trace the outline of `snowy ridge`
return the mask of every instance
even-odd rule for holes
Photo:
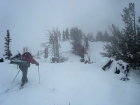
[[[22,90],[18,90],[21,82],[22,73],[20,72],[12,85],[11,83],[19,70],[16,65],[11,64],[7,61],[3,63],[0,63],[1,70],[0,77],[0,105],[70,105],[126,105],[139,105],[140,103],[139,99],[140,95],[140,78],[139,80],[140,75],[140,71],[134,71],[130,70],[130,73],[128,77],[131,80],[127,81],[121,81],[120,79],[123,75],[123,73],[117,74],[114,73],[115,69],[117,65],[117,61],[114,60],[109,70],[103,71],[102,68],[107,62],[110,58],[102,57],[99,52],[103,52],[102,46],[106,43],[98,42],[90,42],[90,48],[87,52],[89,54],[84,56],[87,60],[89,55],[92,61],[96,61],[92,64],[85,64],[80,62],[80,57],[71,53],[71,46],[69,42],[61,42],[61,46],[64,57],[68,57],[68,61],[61,63],[50,63],[49,59],[45,62],[39,61],[40,65],[39,64],[40,80],[41,83],[39,85],[38,67],[32,64],[28,70],[28,77],[29,81]],[[10,89],[8,92],[4,93],[9,87]]]

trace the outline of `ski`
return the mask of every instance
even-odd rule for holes
[[[25,82],[25,84],[20,86],[19,89],[19,90],[23,89],[25,85],[27,82]]]
[[[16,83],[18,84],[15,84],[11,86],[5,90],[5,93],[7,93],[11,90],[17,85],[20,83]]]

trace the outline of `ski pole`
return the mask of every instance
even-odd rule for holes
[[[20,69],[17,74],[11,84],[13,83],[20,71]]]
[[[38,65],[38,69],[39,81],[39,85],[40,83],[40,76],[39,71],[39,67]]]

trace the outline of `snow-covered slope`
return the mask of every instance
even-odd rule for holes
[[[115,68],[118,62],[114,60],[109,70],[103,71],[102,68],[107,62],[110,58],[101,57],[100,52],[103,52],[102,48],[105,43],[99,42],[94,42],[90,43],[90,48],[87,52],[89,54],[84,56],[87,60],[89,55],[94,64],[85,64],[80,62],[80,57],[71,53],[71,45],[67,42],[61,42],[61,46],[62,50],[64,56],[69,58],[67,62],[61,63],[50,63],[48,58],[47,62],[39,62],[40,64],[39,69],[36,65],[32,65],[28,70],[28,77],[29,81],[22,90],[19,90],[19,85],[20,87],[22,74],[20,71],[15,81],[11,85],[11,83],[19,70],[16,65],[12,65],[7,61],[3,63],[0,63],[0,72],[1,70],[0,77],[0,105],[140,105],[140,99],[139,101],[140,93],[140,78],[139,80],[140,73],[139,71],[135,71],[130,70],[129,81],[121,81],[120,79],[123,75],[122,73],[118,75],[119,74],[114,74]],[[38,68],[40,73],[40,85],[39,81]],[[5,92],[8,88],[9,92]]]

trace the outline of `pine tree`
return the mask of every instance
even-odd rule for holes
[[[139,44],[137,38],[137,26],[135,20],[135,7],[134,3],[130,3],[128,8],[124,7],[126,8],[123,9],[124,13],[125,14],[121,15],[125,24],[125,29],[124,27],[123,31],[125,38],[124,40],[126,44],[127,52],[126,57],[123,59],[128,62],[133,66],[136,65],[138,59],[140,58],[138,49],[140,49],[136,46]]]
[[[4,53],[5,59],[8,59],[9,61],[12,55],[10,48],[10,44],[11,40],[9,30],[7,30],[7,34],[5,38],[6,43],[5,41],[4,45],[5,44],[4,48],[5,46],[5,55]]]
[[[87,34],[88,40],[89,41],[93,42],[94,41],[94,37],[92,33],[89,33]]]
[[[105,31],[103,36],[103,40],[106,42],[110,41],[109,40],[109,35],[107,31]]]
[[[73,53],[78,54],[79,54],[79,51],[82,46],[82,31],[76,27],[77,28],[72,28],[70,31],[71,41],[72,39],[71,43],[72,41],[71,45],[72,44]]]
[[[94,40],[94,37],[92,33],[90,34],[91,42],[95,41]]]
[[[50,38],[46,41],[48,42],[42,43],[42,47],[46,48],[45,49],[44,53],[44,57],[47,58],[48,56],[49,53],[52,57],[51,60],[53,62],[57,62],[58,63],[66,61],[68,59],[66,57],[62,57],[60,49],[61,47],[59,43],[60,40],[57,39],[59,39],[60,31],[57,29],[59,28],[55,29],[51,30],[53,31],[48,31],[47,37],[48,35],[49,37]]]
[[[50,37],[50,43],[49,41],[50,46],[50,50],[55,59],[57,59],[57,62],[59,62],[60,58],[60,45],[58,39],[59,33],[58,29],[53,29],[53,31],[52,32],[48,31],[49,34],[48,34]]]
[[[124,37],[120,37],[122,36],[122,32],[112,24],[112,28],[111,31],[113,35],[113,37],[111,37],[110,43],[112,44],[109,44],[105,45],[104,50],[107,52],[103,53],[100,53],[104,56],[111,57],[115,57],[117,59],[121,59],[122,55],[121,49],[120,46],[123,48],[125,48],[121,46],[123,46],[123,40],[122,42],[123,38]]]
[[[46,47],[44,51],[44,58],[47,59],[48,57],[48,47]]]
[[[38,50],[36,57],[37,55],[37,59],[40,59],[40,52]]]
[[[103,35],[101,31],[98,31],[96,37],[96,41],[103,41]]]
[[[62,32],[63,41],[67,40],[66,39],[65,35],[65,31]]]
[[[43,49],[45,50],[41,51],[41,54],[44,54],[44,58],[47,59],[49,55],[49,46],[51,46],[47,43],[42,43],[41,46],[45,48]],[[49,41],[49,43],[50,43],[50,42]],[[46,60],[45,61],[46,63]]]
[[[111,42],[111,44],[107,44],[104,49],[106,52],[107,53],[102,53],[102,55],[110,57],[115,57],[116,59],[120,59],[130,64],[130,66],[134,67],[135,66],[139,63],[139,67],[140,65],[140,53],[139,55],[140,51],[140,33],[139,29],[140,30],[138,26],[136,25],[135,20],[135,10],[134,3],[130,3],[128,9],[126,6],[123,10],[124,14],[120,16],[122,16],[123,23],[124,21],[125,26],[122,30],[121,32],[117,27],[116,29],[115,25],[112,25],[112,29],[111,29],[113,36],[110,38],[112,38],[110,42]]]
[[[59,30],[59,36],[58,34],[59,40],[60,42],[61,40],[61,34]]]
[[[68,27],[65,31],[66,40],[69,40],[69,30]]]

